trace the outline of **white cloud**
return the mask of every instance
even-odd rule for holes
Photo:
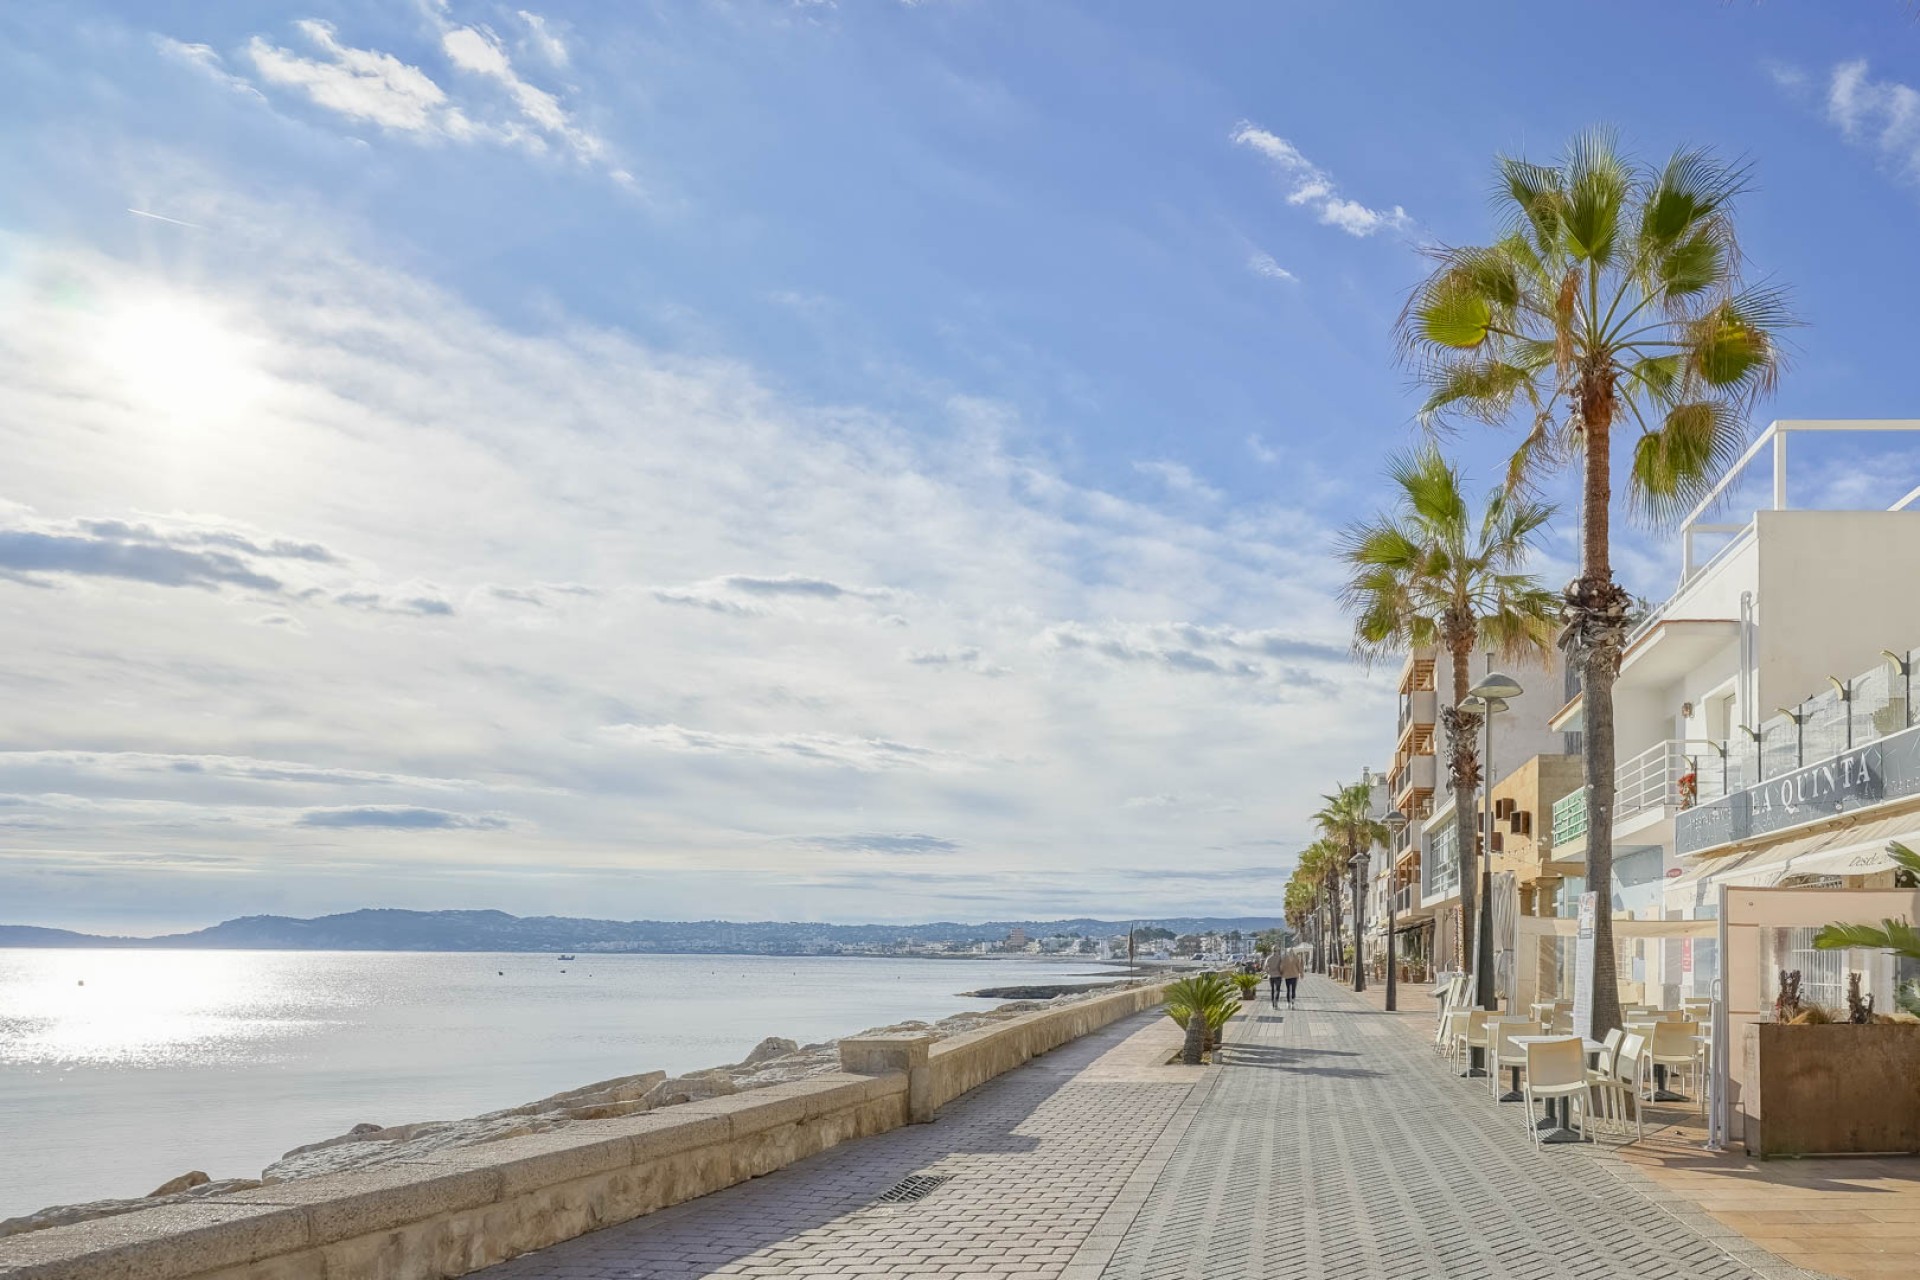
[[[1867,60],[1861,59],[1838,64],[1831,73],[1826,102],[1827,118],[1851,141],[1871,146],[1908,181],[1920,180],[1920,90],[1894,80],[1874,80],[1869,74]]]
[[[930,747],[877,737],[852,737],[808,732],[760,734],[707,731],[670,724],[626,724],[607,726],[607,737],[628,744],[671,752],[707,755],[733,755],[808,766],[839,766],[861,771],[904,769],[942,771],[968,767],[971,762],[966,756]]]
[[[1259,433],[1249,433],[1245,440],[1246,447],[1255,460],[1266,466],[1280,461],[1280,453],[1268,445]]]
[[[301,90],[317,105],[352,119],[367,121],[392,130],[464,140],[477,136],[475,123],[449,101],[446,93],[426,72],[391,55],[340,44],[330,23],[308,18],[293,24],[323,56],[311,59],[272,44],[258,35],[249,40],[248,53],[257,71],[268,84]]]
[[[228,71],[219,54],[209,46],[155,37],[160,54],[265,102],[258,85],[300,93],[316,106],[347,119],[420,140],[505,146],[540,155],[557,148],[581,163],[603,169],[618,185],[637,189],[637,179],[615,161],[606,141],[580,123],[558,94],[528,81],[515,67],[503,41],[488,27],[455,23],[440,4],[427,14],[440,28],[440,52],[453,72],[492,86],[493,94],[455,93],[425,68],[380,50],[357,47],[342,40],[332,23],[306,18],[293,24],[310,49],[296,52],[257,34],[245,46],[259,85]],[[529,33],[522,45],[553,68],[567,65],[566,48],[537,14],[519,11]]]
[[[264,101],[264,96],[247,80],[228,71],[221,56],[207,44],[185,42],[162,36],[154,36],[154,44],[163,57],[194,69],[222,86],[242,95]]]
[[[1133,462],[1133,470],[1156,479],[1173,492],[1207,502],[1218,502],[1224,497],[1221,491],[1206,483],[1184,464],[1166,460],[1147,460]]]
[[[1285,282],[1297,282],[1297,275],[1283,267],[1270,255],[1264,252],[1255,252],[1249,258],[1248,267],[1253,273],[1264,278]]]
[[[1402,230],[1411,226],[1411,218],[1398,204],[1390,210],[1371,208],[1338,195],[1336,185],[1329,174],[1306,158],[1291,142],[1244,120],[1230,133],[1231,142],[1251,149],[1272,163],[1289,184],[1288,204],[1314,209],[1321,224],[1333,226],[1355,237],[1366,237],[1380,230]]]
[[[0,593],[8,624],[8,745],[32,756],[0,754],[0,791],[172,807],[98,823],[25,804],[0,848],[0,894],[18,919],[169,909],[171,919],[386,903],[621,915],[906,917],[997,913],[1027,889],[1119,911],[1138,901],[1127,875],[1285,829],[1327,784],[1326,759],[1364,759],[1391,717],[1391,701],[1346,660],[1318,524],[1284,507],[1101,492],[1010,446],[1026,429],[948,435],[958,407],[945,394],[880,410],[796,401],[737,360],[693,360],[566,316],[544,331],[500,324],[426,281],[339,248],[323,214],[290,222],[196,179],[150,197],[222,229],[222,252],[187,286],[142,261],[18,238],[8,241],[0,318],[0,452],[10,463],[0,529],[25,534]],[[188,399],[164,422],[129,396],[105,332],[128,297],[164,318],[198,306],[252,337],[258,383],[241,430],[203,430]],[[892,880],[869,848],[793,841],[815,832],[890,839],[930,832],[965,848],[963,883]],[[1124,801],[1159,794],[1217,798],[1179,832]],[[543,877],[527,880],[524,833],[537,831]],[[334,810],[406,811],[302,824],[304,814]],[[1036,888],[1025,870],[1042,848],[1055,883]]]
[[[564,68],[569,65],[570,57],[567,46],[545,17],[526,10],[517,10],[517,15],[527,27],[528,33],[526,43],[543,59],[555,68]]]
[[[472,27],[453,27],[442,34],[443,50],[458,69],[493,80],[506,91],[522,118],[537,130],[559,140],[583,161],[596,161],[603,155],[607,147],[599,138],[579,127],[554,95],[527,82],[517,74],[503,45],[490,30]]]

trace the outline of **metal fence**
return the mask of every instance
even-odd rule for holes
[[[1897,733],[1914,724],[1910,693],[1916,649],[1898,653],[1888,651],[1880,664],[1835,687],[1828,687],[1790,708],[1780,709],[1753,732],[1744,732],[1727,745],[1740,789]]]

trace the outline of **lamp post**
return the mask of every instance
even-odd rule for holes
[[[1480,862],[1480,913],[1475,960],[1476,976],[1476,1001],[1482,1009],[1497,1008],[1493,987],[1493,959],[1490,855],[1492,851],[1493,834],[1491,730],[1494,716],[1509,709],[1509,700],[1519,696],[1525,691],[1512,677],[1492,671],[1470,690],[1460,709],[1482,714],[1484,726],[1482,761],[1483,777],[1482,784],[1484,834]]]
[[[1359,849],[1350,857],[1349,868],[1352,876],[1353,894],[1354,967],[1353,988],[1355,992],[1364,992],[1366,988],[1365,969],[1362,954],[1364,919],[1364,888],[1366,880],[1369,850]]]
[[[1387,905],[1385,1009],[1390,1012],[1397,1010],[1396,920],[1398,885],[1397,859],[1399,838],[1409,824],[1405,813],[1396,807],[1384,816],[1383,821],[1390,834]]]

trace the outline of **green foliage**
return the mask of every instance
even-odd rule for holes
[[[1752,402],[1772,389],[1781,365],[1780,334],[1795,323],[1780,290],[1745,286],[1733,217],[1735,201],[1747,189],[1747,172],[1700,149],[1681,149],[1659,169],[1627,158],[1610,132],[1592,131],[1575,138],[1556,166],[1505,156],[1497,162],[1496,204],[1505,213],[1506,229],[1491,244],[1434,249],[1435,269],[1415,290],[1398,322],[1401,345],[1429,390],[1421,416],[1436,426],[1463,418],[1497,424],[1518,416],[1527,433],[1509,464],[1509,485],[1516,488],[1581,452],[1588,432],[1629,420],[1640,430],[1629,476],[1630,502],[1649,521],[1665,522],[1688,511],[1737,450]]]
[[[1220,973],[1209,972],[1185,977],[1168,985],[1166,997],[1165,1011],[1183,1029],[1195,1011],[1202,1013],[1207,1021],[1211,1037],[1217,1038],[1225,1024],[1239,1009],[1241,1002],[1233,985]]]
[[[1437,644],[1456,654],[1476,647],[1492,649],[1508,659],[1539,661],[1550,648],[1559,623],[1559,597],[1525,572],[1538,536],[1554,513],[1553,507],[1498,488],[1488,495],[1476,519],[1459,473],[1432,444],[1394,458],[1388,468],[1395,495],[1393,510],[1347,528],[1339,552],[1350,568],[1341,601],[1354,620],[1354,645],[1365,656]]]
[[[1814,944],[1817,949],[1828,950],[1856,948],[1884,949],[1910,960],[1920,961],[1920,930],[1906,920],[1885,919],[1879,926],[1856,924],[1831,924],[1822,928],[1815,936]],[[1888,853],[1898,867],[1920,875],[1920,854],[1897,842],[1889,842]],[[1903,998],[1901,1007],[1908,1007]]]
[[[1242,997],[1248,996],[1257,992],[1261,981],[1260,975],[1248,973],[1235,973],[1229,976],[1232,983]]]

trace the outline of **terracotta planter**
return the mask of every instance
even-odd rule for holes
[[[1920,1024],[1847,1024],[1797,1025],[1762,1023],[1746,1027],[1744,1087],[1739,1098],[1747,1150],[1755,1156],[1833,1154],[1920,1153]]]

